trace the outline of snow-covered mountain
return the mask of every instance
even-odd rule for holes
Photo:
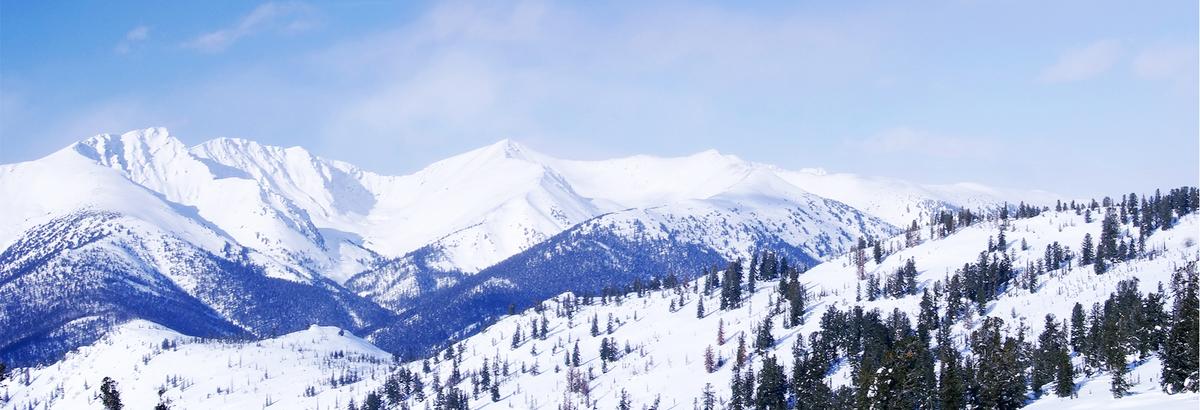
[[[111,313],[112,319],[90,328],[103,330],[129,319],[188,318],[165,324],[179,331],[208,336],[266,336],[318,324],[372,330],[383,348],[413,353],[486,323],[509,304],[523,306],[564,291],[595,291],[636,278],[648,279],[672,273],[688,278],[701,268],[748,257],[756,248],[777,248],[796,262],[813,265],[846,251],[859,237],[882,238],[899,232],[895,224],[917,212],[956,207],[989,208],[1008,198],[984,188],[931,188],[895,181],[842,176],[825,180],[711,151],[678,158],[642,156],[600,161],[571,161],[551,157],[506,140],[440,161],[407,176],[379,175],[342,162],[320,158],[299,147],[283,148],[222,137],[189,148],[163,128],[91,137],[38,160],[0,166],[0,192],[5,198],[0,214],[0,290],[8,294],[6,323],[22,327],[0,339],[0,355],[21,360],[45,360],[97,336],[80,337],[80,324]],[[423,345],[391,337],[422,321],[434,321]],[[894,204],[867,194],[889,187],[903,197]]]

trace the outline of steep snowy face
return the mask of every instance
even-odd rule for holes
[[[443,251],[447,258],[437,266],[445,270],[476,271],[514,254],[566,228],[599,214],[600,210],[589,200],[576,193],[571,185],[555,170],[536,160],[540,156],[513,142],[506,140],[498,143],[438,162],[414,174],[401,177],[377,179],[371,186],[380,192],[379,201],[370,219],[379,225],[367,235],[367,245],[388,254],[401,254],[432,243]]]
[[[539,161],[543,157],[511,141],[506,140],[435,163],[411,175],[385,176],[361,170],[344,163],[318,158],[299,147],[285,148],[265,146],[245,140],[218,139],[193,147],[192,152],[212,165],[226,169],[228,174],[254,179],[269,192],[277,193],[305,211],[319,229],[341,233],[347,248],[367,249],[385,256],[397,257],[429,245],[439,248],[440,255],[432,266],[440,270],[474,272],[522,250],[564,229],[599,213],[591,201],[580,196],[555,171]],[[346,271],[337,275],[340,281],[354,271]]]
[[[322,272],[334,269],[335,262],[328,252],[324,239],[304,210],[285,197],[262,187],[256,180],[229,173],[219,166],[215,171],[199,157],[192,155],[180,141],[170,136],[165,129],[155,128],[126,133],[119,136],[105,134],[84,141],[73,146],[74,151],[120,173],[131,181],[160,194],[168,201],[180,205],[179,212],[192,212],[241,244],[255,249],[283,264],[296,267],[300,277],[286,277],[293,280],[314,280]]]
[[[362,181],[369,174],[349,164],[317,157],[301,147],[284,148],[264,145],[248,140],[228,138],[219,138],[205,142],[190,149],[191,153],[205,161],[211,169],[225,177],[252,178],[271,191],[278,193],[305,210],[317,226],[353,230],[374,207],[376,194],[365,187]]]

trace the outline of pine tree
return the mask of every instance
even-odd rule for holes
[[[759,326],[754,347],[760,353],[765,352],[774,347],[775,340],[771,332],[772,323],[769,318]]]
[[[1081,303],[1077,302],[1073,308],[1071,319],[1071,331],[1070,344],[1074,352],[1079,353],[1083,352],[1087,336],[1086,321],[1086,316]]]
[[[365,399],[361,408],[363,410],[380,410],[383,408],[383,404],[381,396],[376,392],[373,391],[368,393]]]
[[[1197,344],[1200,337],[1200,303],[1197,299],[1199,283],[1197,276],[1196,262],[1191,262],[1176,273],[1181,273],[1176,293],[1170,326],[1162,351],[1162,370],[1161,383],[1164,391],[1171,393],[1186,391],[1197,392],[1200,388],[1200,355]]]
[[[493,402],[498,402],[501,398],[498,387],[498,383],[493,383],[490,387],[490,397]]]
[[[725,341],[725,331],[723,322],[723,318],[719,319],[717,337],[717,345],[720,346],[724,345]]]
[[[1125,355],[1121,353],[1110,358],[1109,365],[1112,379],[1111,381],[1110,390],[1114,398],[1120,398],[1128,394],[1131,385],[1127,378],[1128,370]]]
[[[1070,397],[1074,395],[1075,383],[1074,381],[1075,373],[1070,354],[1063,348],[1054,355],[1055,366],[1057,369],[1055,380],[1055,394],[1060,397]]]
[[[731,392],[728,410],[743,410],[748,403],[747,396],[747,387],[743,386],[743,380],[740,373],[740,366],[732,372],[730,387]]]
[[[599,335],[600,331],[598,321],[598,315],[593,315],[591,326],[590,330],[591,336],[595,337]]]
[[[1052,314],[1047,314],[1045,318],[1044,330],[1039,337],[1037,349],[1034,354],[1031,384],[1035,396],[1039,396],[1043,386],[1061,377],[1062,373],[1060,367],[1064,364],[1062,358],[1067,357],[1066,366],[1070,367],[1069,356],[1065,332],[1059,328],[1058,323]]]
[[[698,297],[697,300],[697,318],[704,318],[705,312],[703,302],[703,297]]]
[[[1094,264],[1093,263],[1094,269],[1096,274],[1103,274],[1107,272],[1108,268],[1106,260],[1106,256],[1105,256],[1100,253],[1098,253],[1097,257]]]
[[[978,357],[971,389],[975,391],[974,404],[979,407],[988,408],[1018,408],[1024,403],[1027,388],[1024,376],[1024,367],[1021,362],[1020,342],[1012,337],[1005,337],[1002,332],[1003,320],[996,317],[986,317],[979,329],[971,334],[971,349]]]
[[[787,405],[785,395],[786,392],[785,387],[786,382],[782,366],[780,366],[774,356],[764,356],[756,394],[755,409],[774,410],[787,410]]]
[[[701,407],[702,410],[716,410],[716,402],[717,404],[716,396],[711,383],[706,383],[702,392]]]
[[[570,358],[570,365],[573,367],[578,367],[580,364],[580,356],[579,343],[576,339]]]
[[[804,286],[797,281],[793,281],[788,291],[787,295],[789,303],[789,313],[788,322],[792,326],[797,326],[804,323],[804,313],[807,296]]]
[[[704,365],[706,373],[711,373],[715,371],[717,367],[712,347],[708,345],[705,350],[704,357]]]
[[[1095,249],[1093,243],[1092,235],[1090,233],[1086,233],[1081,246],[1081,255],[1080,266],[1085,266],[1090,264],[1093,262],[1095,254]]]
[[[117,388],[117,383],[109,377],[103,377],[100,389],[100,399],[102,404],[106,410],[121,410],[124,406],[121,401],[120,394]]]
[[[744,334],[740,334],[738,340],[738,346],[736,352],[736,367],[741,368],[746,362],[747,354]]]
[[[938,399],[940,403],[941,409],[948,410],[966,409],[966,383],[964,379],[964,372],[958,352],[954,349],[944,349],[944,353],[940,363],[940,376],[938,386]]]
[[[625,389],[621,389],[619,402],[617,408],[619,410],[632,410],[632,406],[629,394]]]

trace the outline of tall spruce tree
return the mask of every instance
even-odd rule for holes
[[[1192,262],[1180,269],[1179,277],[1169,330],[1162,351],[1162,369],[1161,382],[1163,390],[1169,393],[1188,391],[1195,392],[1200,390],[1200,355],[1197,344],[1200,337],[1200,303],[1197,299],[1199,285],[1196,262]]]
[[[759,375],[756,393],[755,408],[762,410],[787,410],[786,393],[786,381],[782,366],[778,364],[777,359],[773,356],[763,356],[762,369]]]

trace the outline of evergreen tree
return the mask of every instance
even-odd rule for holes
[[[964,379],[964,371],[959,354],[956,349],[943,349],[940,365],[938,388],[938,399],[942,410],[957,410],[966,408],[966,383]]]
[[[383,409],[383,404],[381,396],[377,392],[373,391],[368,393],[365,399],[361,408],[363,410],[379,410]]]
[[[739,334],[738,342],[738,346],[736,352],[736,367],[740,368],[746,363],[747,354],[744,334]]]
[[[701,405],[701,410],[716,410],[716,406],[717,402],[715,392],[713,391],[713,387],[711,383],[706,383],[702,392]]]
[[[723,322],[723,318],[719,319],[717,337],[717,346],[723,346],[725,342],[725,331]]]
[[[762,369],[759,375],[759,381],[756,394],[755,408],[761,410],[787,410],[787,405],[785,395],[786,392],[785,387],[786,382],[782,366],[780,366],[774,356],[763,356]]]
[[[712,347],[708,345],[705,350],[704,357],[704,365],[706,373],[711,373],[715,371],[717,367]]]
[[[632,410],[632,406],[630,398],[628,392],[624,389],[622,389],[620,395],[619,404],[618,402],[617,410]]]
[[[598,315],[593,315],[590,331],[591,336],[595,337],[599,335],[600,331],[598,321]]]
[[[902,409],[932,408],[937,386],[933,371],[933,359],[928,349],[916,336],[906,336],[897,341],[895,345],[884,354],[870,386],[869,396],[871,401],[879,403],[888,403],[888,407]]]
[[[1055,394],[1060,397],[1071,397],[1074,395],[1075,383],[1075,373],[1070,354],[1064,348],[1054,355],[1055,366],[1057,370],[1055,380]]]
[[[117,388],[117,383],[109,377],[103,377],[100,389],[100,399],[102,404],[106,410],[121,410],[124,406],[121,400],[120,393]]]
[[[740,410],[744,409],[748,403],[747,396],[747,388],[743,384],[743,380],[740,373],[740,367],[737,367],[732,373],[730,385],[731,393],[729,407],[730,410]]]
[[[573,367],[578,367],[580,364],[580,356],[579,343],[576,339],[570,358],[570,365]]]
[[[1176,294],[1169,330],[1161,353],[1162,361],[1161,383],[1164,391],[1171,393],[1186,391],[1197,392],[1200,388],[1200,355],[1197,344],[1200,337],[1200,303],[1197,299],[1199,283],[1197,276],[1196,262],[1191,262],[1176,273],[1183,273],[1177,281]]]
[[[760,354],[769,350],[774,347],[775,340],[771,332],[772,323],[769,317],[758,327],[758,330],[754,347]]]
[[[804,323],[804,313],[807,296],[807,293],[803,285],[796,281],[792,281],[787,293],[787,297],[789,302],[789,316],[787,322],[792,326],[797,326]]]
[[[1109,359],[1109,364],[1111,376],[1111,381],[1110,390],[1114,398],[1121,398],[1128,394],[1131,385],[1127,378],[1128,369],[1124,353],[1115,355]]]
[[[1071,318],[1071,333],[1070,344],[1074,352],[1079,353],[1083,352],[1087,336],[1086,321],[1086,316],[1081,303],[1077,302],[1073,308]]]
[[[1024,373],[1024,367],[1021,363],[1020,342],[1012,337],[1005,337],[1002,332],[1003,320],[995,317],[986,317],[979,329],[971,334],[971,350],[978,356],[971,390],[975,391],[974,405],[985,408],[1019,408],[1024,402],[1027,389]]]
[[[1070,367],[1067,338],[1064,330],[1060,329],[1054,315],[1048,314],[1045,318],[1044,330],[1039,337],[1037,349],[1034,353],[1033,360],[1033,370],[1031,380],[1031,386],[1035,396],[1040,396],[1042,387],[1051,382],[1064,376],[1059,367],[1065,365]],[[1068,375],[1068,382],[1073,383],[1072,377]]]
[[[1095,250],[1091,233],[1086,233],[1081,246],[1081,255],[1080,266],[1085,266],[1090,264],[1093,262],[1095,255]]]
[[[697,318],[703,318],[705,314],[705,312],[703,302],[703,297],[698,297],[697,300]]]

